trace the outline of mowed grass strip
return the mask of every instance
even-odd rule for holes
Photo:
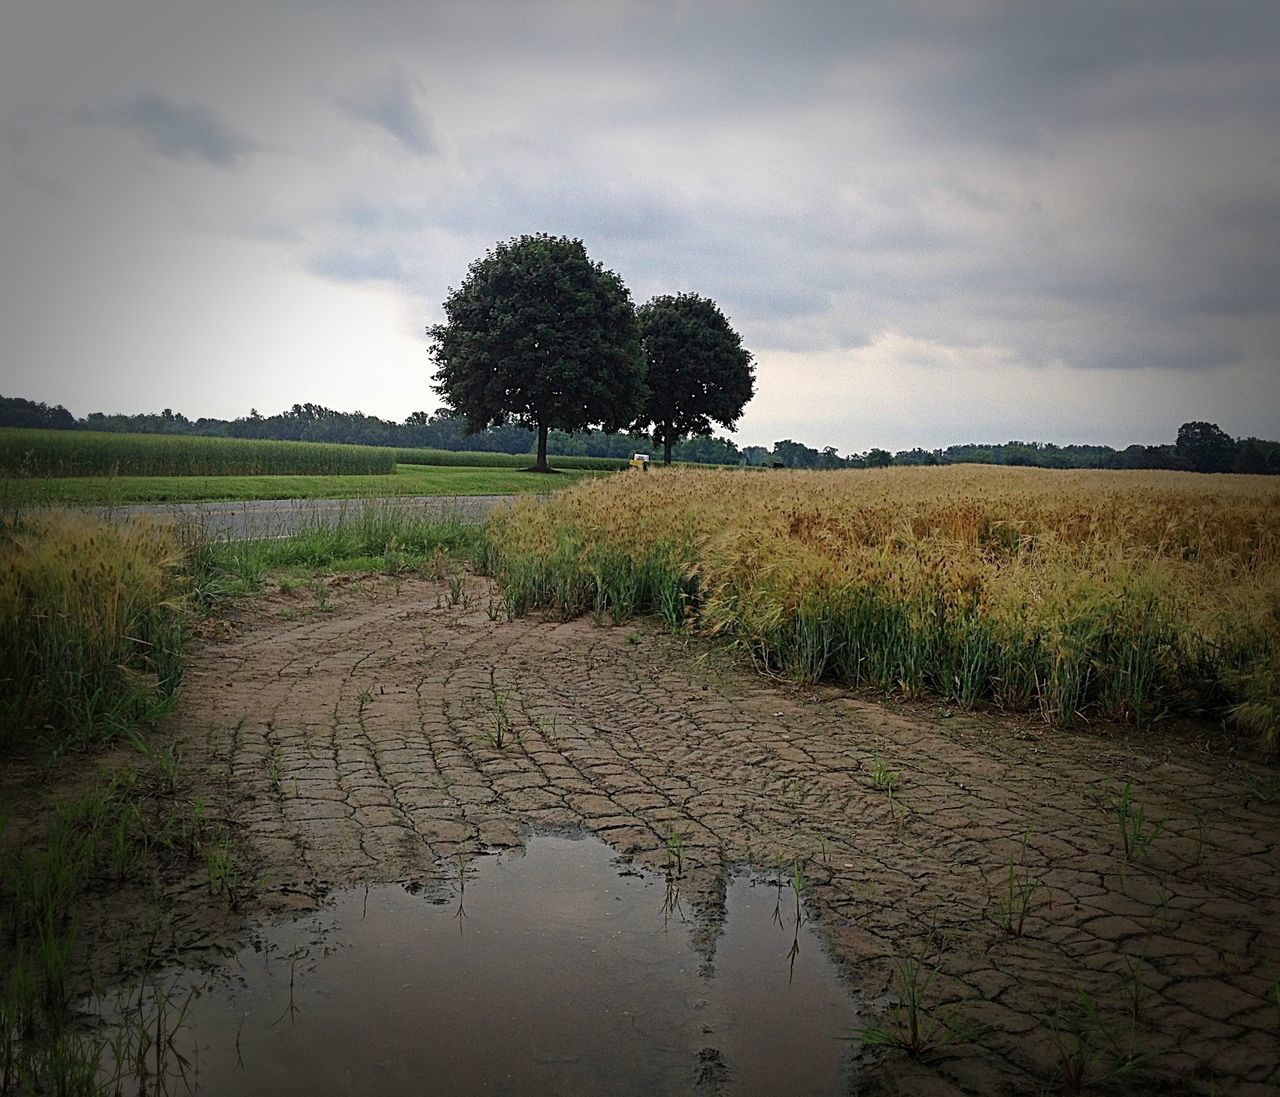
[[[533,465],[536,456],[532,454],[514,454],[491,452],[399,448],[394,451],[398,464],[453,466],[496,467],[515,469],[527,469]],[[629,463],[626,458],[591,457],[585,456],[565,456],[550,454],[547,461],[555,469],[614,471],[625,469]]]
[[[10,505],[117,505],[154,502],[160,503],[294,499],[385,497],[411,495],[467,496],[543,493],[567,487],[582,479],[605,474],[588,470],[564,470],[555,476],[513,469],[446,466],[398,465],[394,475],[264,476],[74,477],[39,479],[13,478],[0,481],[0,499]]]
[[[166,435],[122,434],[104,432],[0,428],[0,475],[7,477],[167,476],[364,474],[392,474],[395,466],[394,453],[386,448],[318,443]]]

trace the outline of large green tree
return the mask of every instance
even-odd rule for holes
[[[1191,470],[1202,472],[1226,472],[1231,470],[1236,455],[1237,445],[1234,439],[1216,424],[1200,421],[1183,423],[1179,429],[1175,445],[1177,454]]]
[[[644,363],[632,299],[620,277],[589,258],[581,240],[536,233],[500,243],[470,266],[466,280],[444,300],[445,322],[428,328],[437,370],[435,388],[451,408],[462,415],[470,432],[511,422],[537,431],[536,470],[547,471],[546,440],[551,427],[573,433],[596,425],[613,432],[632,422],[644,396]]]
[[[755,390],[752,357],[715,302],[694,294],[655,297],[637,311],[647,367],[648,396],[633,426],[649,435],[664,448],[664,464],[671,464],[673,444],[691,435],[711,435],[713,422],[731,430]]]

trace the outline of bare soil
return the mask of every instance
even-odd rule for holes
[[[1104,1083],[1132,1049],[1148,1058],[1113,1084],[1119,1092],[1275,1093],[1280,1086],[1280,780],[1273,769],[1181,732],[1065,732],[1024,721],[869,700],[833,689],[800,689],[761,678],[727,652],[671,635],[655,625],[493,619],[488,583],[469,578],[464,601],[452,606],[445,582],[377,578],[332,582],[323,609],[310,591],[255,601],[224,635],[200,645],[172,726],[194,780],[237,828],[255,875],[255,904],[268,911],[310,904],[324,888],[368,881],[431,880],[443,859],[518,843],[529,828],[584,828],[640,863],[667,865],[669,833],[682,835],[686,893],[715,904],[731,865],[802,864],[810,909],[857,997],[885,1001],[903,993],[900,962],[918,956],[941,965],[924,998],[927,1025],[948,1015],[959,1038],[913,1058],[896,1049],[868,1051],[853,1090],[913,1094],[1044,1092],[1064,1083],[1064,1058],[1085,1040],[1085,1082]],[[1127,781],[1156,838],[1127,861],[1115,805]],[[1011,861],[1034,888],[1020,937],[1001,926]],[[1081,993],[1097,1006],[1090,1020]]]

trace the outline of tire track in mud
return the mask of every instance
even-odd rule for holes
[[[986,1035],[939,1051],[925,1064],[886,1059],[882,1084],[901,1092],[1032,1092],[1052,1076],[1058,1055],[1045,1019],[1087,993],[1116,1024],[1137,1013],[1138,1046],[1187,1093],[1213,1078],[1220,1092],[1271,1093],[1280,1082],[1280,1016],[1272,998],[1280,972],[1280,815],[1275,774],[1150,736],[1116,738],[1018,727],[1010,721],[876,705],[837,691],[783,688],[733,666],[726,656],[648,627],[490,620],[487,585],[469,579],[466,606],[449,606],[443,583],[379,580],[336,585],[330,612],[309,615],[284,595],[255,605],[230,638],[206,645],[194,658],[176,723],[263,866],[263,900],[319,885],[430,878],[445,860],[520,841],[523,828],[586,828],[628,857],[661,868],[670,831],[682,836],[688,898],[714,911],[733,865],[803,866],[812,910],[835,957],[869,1000],[891,992],[894,960],[934,951],[941,969],[929,993],[961,1002],[960,1013]],[[1165,825],[1145,859],[1126,864],[1113,802],[1129,780],[1149,818]],[[1010,936],[999,925],[1011,857],[1036,884],[1023,936]],[[499,749],[494,720],[503,705],[511,723]],[[892,800],[883,785],[897,774]]]

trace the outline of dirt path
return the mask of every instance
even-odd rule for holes
[[[1100,1022],[1084,1022],[1078,1036],[1097,1048],[1087,1070],[1096,1079],[1118,1063],[1109,1041],[1123,1039],[1136,1012],[1136,1048],[1152,1056],[1125,1092],[1146,1092],[1154,1077],[1174,1077],[1173,1092],[1275,1093],[1280,1074],[1280,783],[1271,769],[1227,762],[1183,739],[1076,735],[922,707],[881,706],[829,690],[797,690],[768,683],[719,655],[648,626],[490,620],[488,586],[471,579],[467,605],[451,606],[445,584],[376,580],[334,586],[328,613],[282,596],[256,604],[231,637],[205,645],[189,672],[175,725],[262,862],[266,905],[285,906],[313,883],[429,879],[439,858],[520,842],[523,827],[583,827],[625,854],[661,866],[670,827],[685,837],[686,891],[712,906],[723,892],[726,865],[801,860],[822,932],[857,992],[871,999],[897,991],[895,960],[940,953],[941,970],[925,999],[961,1001],[956,1019],[986,1030],[917,1062],[895,1052],[869,1064],[866,1078],[902,1094],[1037,1092],[1055,1077],[1081,990],[1097,1004]],[[1164,827],[1145,852],[1126,864],[1114,802],[1131,781],[1134,804]],[[1026,834],[1025,877],[1036,882],[1022,936],[1004,932],[999,907]]]

